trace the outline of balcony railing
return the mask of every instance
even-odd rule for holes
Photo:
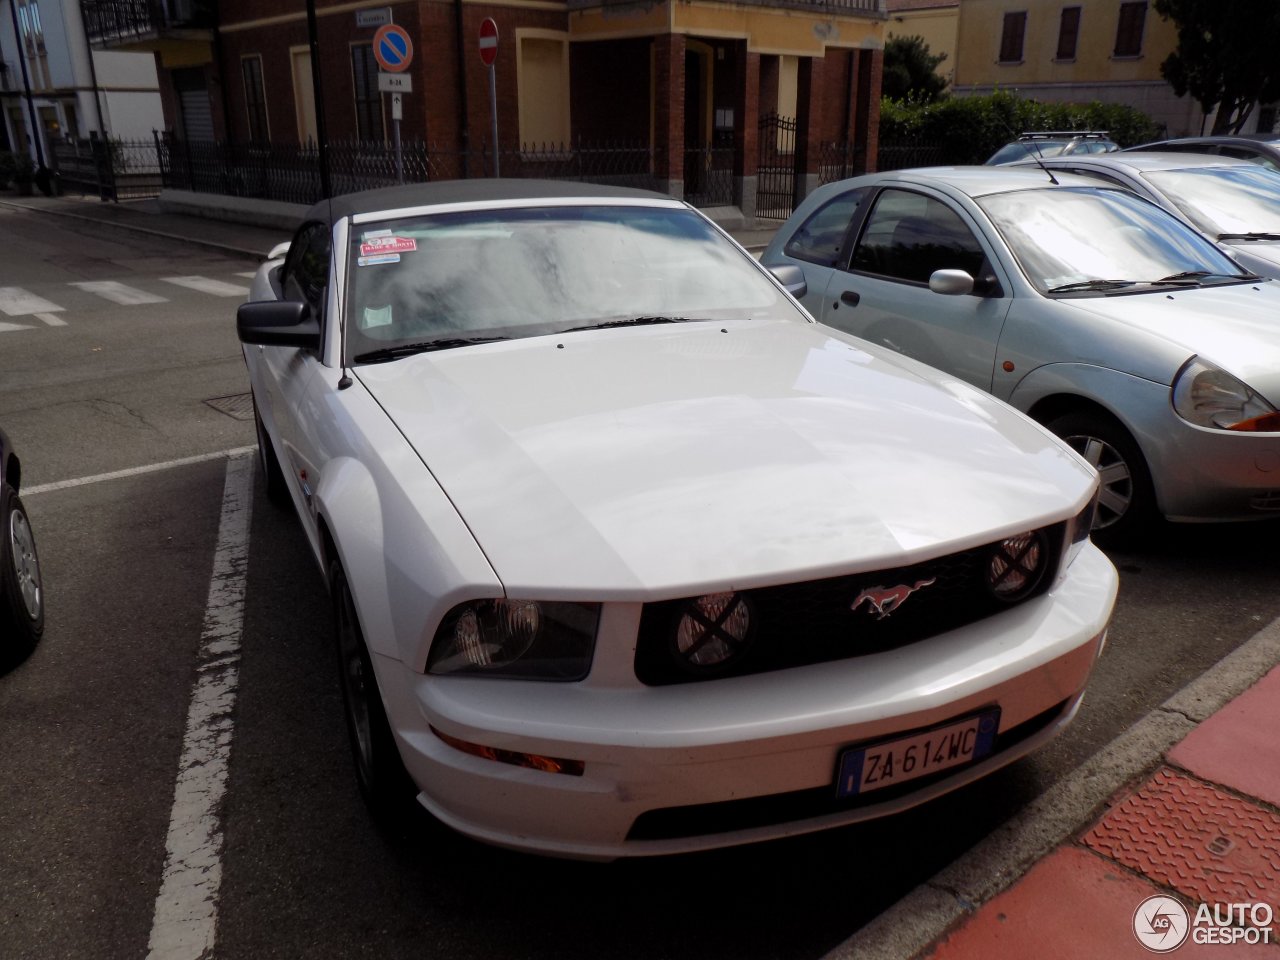
[[[798,9],[823,12],[835,15],[852,15],[885,16],[884,0],[728,0],[736,4],[777,8]],[[580,10],[635,5],[635,0],[566,0],[568,10]]]
[[[216,3],[212,0],[81,0],[86,33],[91,44],[104,45],[210,31],[216,26]]]

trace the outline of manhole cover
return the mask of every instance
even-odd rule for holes
[[[1208,903],[1230,903],[1259,900],[1274,903],[1280,895],[1280,815],[1165,767],[1150,782],[1110,811],[1084,838],[1084,843],[1101,854],[1142,873],[1158,883]]]
[[[248,421],[253,419],[253,408],[251,392],[235,395],[208,399],[203,401],[216,410],[238,420]]]

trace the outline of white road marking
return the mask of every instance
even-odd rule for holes
[[[13,287],[0,287],[0,311],[10,316],[26,315],[47,312],[60,312],[63,308],[47,300],[21,288]]]
[[[120,305],[137,305],[155,303],[168,302],[167,298],[157,295],[114,281],[94,281],[92,282],[75,282],[70,285],[103,298]]]
[[[0,333],[7,332],[30,329],[34,329],[29,325],[8,323],[6,322],[0,322]]]
[[[165,282],[200,292],[222,297],[241,296],[247,296],[250,288],[200,276],[184,276],[179,277],[160,278]]]
[[[241,277],[251,279],[256,276],[256,271],[251,271],[249,272],[238,272],[234,275]]]
[[[33,315],[48,326],[61,327],[68,326],[67,322],[58,317],[54,314],[50,313],[38,313]]]
[[[72,488],[99,482],[131,477],[197,463],[221,459],[242,457],[257,451],[256,446],[248,446],[188,457],[85,477],[23,487],[21,492],[24,499],[39,494]]]
[[[223,841],[220,807],[226,792],[237,690],[253,489],[254,459],[244,455],[228,460],[220,524],[195,681],[187,721],[167,841],[166,861],[150,934],[148,960],[197,960],[214,955]]]

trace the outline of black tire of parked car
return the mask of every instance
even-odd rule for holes
[[[291,499],[284,474],[269,437],[262,422],[254,397],[253,408],[258,448],[258,460],[264,476],[267,496],[270,501],[279,506],[289,505]]]
[[[410,814],[417,791],[403,764],[387,718],[368,649],[363,637],[350,587],[341,565],[335,561],[330,566],[330,586],[336,629],[336,646],[345,717],[360,791],[375,819],[381,826],[392,826],[400,823]]]
[[[1158,517],[1154,489],[1146,462],[1136,442],[1123,426],[1105,413],[1073,412],[1046,423],[1047,427],[1093,464],[1100,474],[1102,487],[1092,533],[1093,540],[1101,546],[1122,548],[1134,546],[1138,539],[1149,530]]]
[[[7,485],[0,484],[0,669],[6,669],[19,663],[32,653],[43,633],[45,620],[44,590],[35,556],[35,540],[25,508],[17,492]],[[34,577],[37,591],[34,616],[24,597],[19,569],[24,560],[15,550],[15,530],[19,533],[17,539],[28,542],[31,555],[30,560],[25,562],[28,567],[34,566]]]

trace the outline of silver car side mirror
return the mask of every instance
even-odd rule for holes
[[[940,269],[932,273],[929,279],[929,287],[932,292],[943,295],[960,296],[967,295],[973,292],[975,282],[973,277],[964,270],[954,269]]]
[[[798,299],[804,297],[807,293],[807,283],[802,268],[794,264],[775,265],[768,268],[772,274],[786,289],[792,296]]]

